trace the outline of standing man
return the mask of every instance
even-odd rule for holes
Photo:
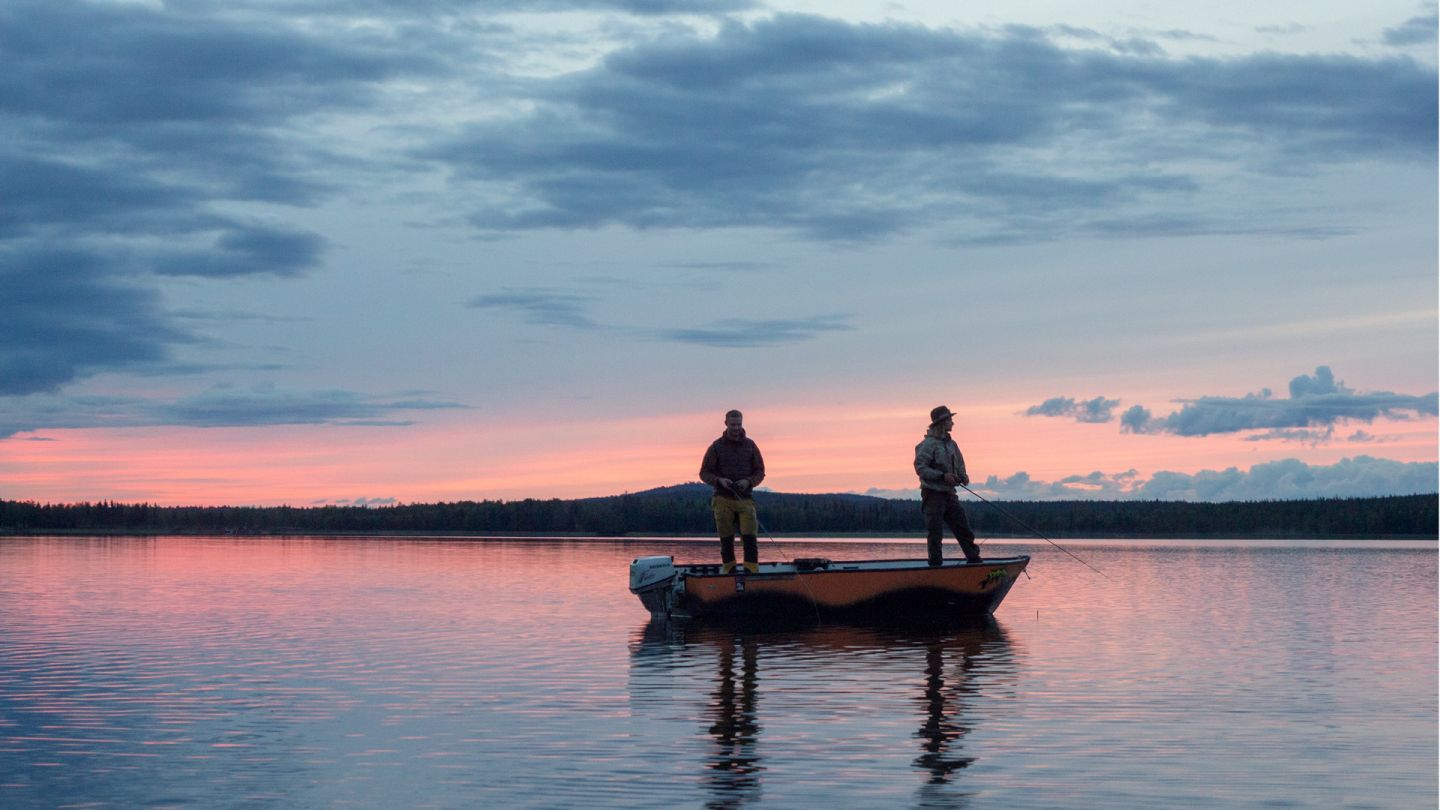
[[[739,410],[731,410],[725,414],[725,432],[708,447],[700,469],[700,479],[714,488],[712,504],[721,545],[722,571],[728,573],[735,568],[734,538],[737,522],[742,539],[745,569],[758,572],[758,521],[752,491],[763,480],[765,472],[763,459],[756,443],[747,437],[742,423],[743,415]]]
[[[926,519],[928,560],[931,566],[940,566],[943,561],[941,546],[944,525],[948,525],[960,544],[968,564],[982,561],[965,512],[959,502],[956,486],[970,483],[962,454],[950,434],[954,423],[954,414],[943,404],[930,412],[931,422],[923,440],[916,447],[914,466],[920,480],[923,511]]]

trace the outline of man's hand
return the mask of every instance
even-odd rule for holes
[[[723,488],[729,490],[733,489],[734,482],[727,478],[721,477],[717,477],[716,481]]]
[[[750,488],[750,483],[748,479],[741,479],[734,482],[734,487],[737,493],[742,493]]]
[[[970,483],[970,478],[966,475],[964,476],[960,476],[959,481],[960,484],[968,487]]]

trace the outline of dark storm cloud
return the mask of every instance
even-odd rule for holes
[[[1036,406],[1032,406],[1023,413],[1027,416],[1071,417],[1080,422],[1091,423],[1105,423],[1113,420],[1113,411],[1120,401],[1097,397],[1082,402],[1069,397],[1054,397]]]
[[[225,203],[311,204],[328,192],[329,184],[316,178],[338,161],[296,134],[294,123],[310,116],[363,109],[374,102],[378,85],[389,78],[439,70],[431,50],[355,27],[302,28],[285,20],[228,14],[225,4],[175,3],[159,9],[136,4],[9,0],[0,9],[0,191],[0,271],[5,279],[0,311],[0,396],[46,391],[100,371],[162,368],[174,346],[195,339],[163,309],[155,274],[219,278],[255,274],[293,276],[317,265],[325,244],[313,233],[219,213]]]
[[[129,3],[10,0],[0,5],[0,269],[9,283],[1,299],[0,396],[42,393],[98,372],[174,369],[173,348],[200,339],[163,305],[158,286],[176,275],[209,280],[302,274],[323,260],[324,240],[288,221],[286,207],[328,200],[362,162],[393,164],[392,155],[337,155],[320,128],[352,114],[387,118],[387,82],[464,76],[494,111],[524,110],[432,141],[418,153],[449,165],[459,184],[509,189],[499,204],[469,208],[470,220],[487,231],[600,227],[773,227],[828,241],[875,238],[914,226],[945,224],[955,242],[1022,242],[1074,233],[1213,233],[1227,228],[1194,202],[1209,182],[1188,168],[1200,160],[1219,173],[1276,159],[1302,174],[1318,160],[1431,160],[1435,125],[1434,72],[1410,60],[1271,55],[1233,59],[1171,59],[1153,44],[1186,36],[1173,31],[1125,41],[1061,32],[1097,44],[1089,50],[1064,49],[1037,29],[965,32],[782,15],[747,24],[723,22],[714,37],[674,34],[620,48],[591,69],[556,77],[496,76],[481,50],[510,29],[485,17],[495,5],[457,0],[358,0]],[[799,341],[850,328],[842,316],[734,322],[645,331],[599,324],[582,296],[515,291],[472,301],[475,309],[516,312],[543,325],[623,331],[638,338],[747,348]],[[587,11],[708,15],[756,6],[744,0],[521,0],[509,12]],[[1245,227],[1293,232],[1296,223],[1255,221]],[[26,294],[44,302],[14,316]],[[448,110],[419,110],[425,125]],[[63,287],[29,274],[69,280]]]
[[[652,335],[655,339],[723,348],[756,348],[801,342],[814,339],[823,333],[853,330],[846,315],[827,315],[801,319],[725,319],[699,327],[656,330]]]
[[[61,161],[0,154],[0,187],[6,195],[0,210],[0,242],[35,246],[75,240],[108,246],[96,255],[115,257],[114,270],[135,274],[147,270],[166,275],[197,275],[224,276],[254,274],[294,275],[317,263],[324,243],[317,235],[287,228],[242,222],[206,211],[205,204],[221,197],[204,189],[203,184],[155,180],[147,176],[148,170],[120,166],[92,167],[69,165]],[[197,246],[184,255],[151,247],[117,247],[130,237],[160,236],[170,240],[194,240]]]
[[[1237,398],[1212,396],[1186,401],[1180,410],[1163,417],[1155,417],[1149,410],[1138,405],[1128,409],[1122,417],[1122,430],[1135,433],[1169,433],[1184,436],[1201,436],[1256,430],[1271,431],[1262,437],[1316,442],[1330,436],[1314,431],[1344,421],[1374,422],[1377,418],[1402,419],[1438,415],[1437,394],[1411,395],[1389,392],[1357,392],[1336,381],[1330,367],[1320,366],[1314,375],[1298,375],[1289,385],[1290,398],[1277,398],[1269,388]]]
[[[0,241],[35,235],[49,228],[72,234],[102,234],[126,232],[135,229],[172,232],[193,229],[199,225],[190,208],[204,200],[203,194],[197,189],[151,179],[142,173],[73,165],[56,160],[0,152],[0,189],[4,195],[0,210]]]
[[[13,396],[53,390],[86,374],[107,369],[131,368],[166,361],[172,346],[194,340],[190,334],[172,325],[164,313],[159,294],[153,289],[126,279],[111,259],[81,250],[0,248],[0,396]]]
[[[7,226],[66,224],[80,228],[131,209],[166,212],[185,222],[198,202],[233,199],[308,203],[326,186],[310,176],[312,168],[326,165],[323,152],[283,129],[303,117],[366,108],[376,102],[378,85],[391,77],[438,72],[442,66],[422,44],[342,26],[306,31],[284,19],[225,16],[221,4],[191,4],[184,10],[127,4],[16,0],[0,5],[0,57],[7,69],[0,73],[0,103],[8,146],[0,149],[0,163],[21,186],[5,189],[22,202],[18,212],[7,198]]]
[[[1170,58],[1148,47],[1063,49],[1037,29],[1013,27],[997,33],[958,32],[895,24],[857,25],[817,17],[782,15],[748,24],[727,22],[714,37],[673,36],[616,51],[593,69],[532,83],[530,111],[510,119],[477,124],[438,142],[421,154],[449,165],[457,181],[517,189],[504,203],[476,209],[471,220],[481,229],[588,228],[618,223],[634,227],[778,227],[823,240],[860,240],[923,224],[954,222],[958,238],[1029,240],[1096,231],[1145,209],[1151,216],[1199,217],[1186,231],[1217,227],[1194,209],[1192,196],[1208,182],[1188,167],[1198,159],[1239,172],[1268,164],[1304,174],[1327,162],[1381,159],[1426,163],[1432,159],[1436,114],[1434,71],[1411,60],[1268,54],[1228,59]]]
[[[408,395],[376,396],[340,389],[304,390],[288,389],[270,385],[243,386],[219,386],[175,401],[129,397],[34,395],[13,399],[0,419],[0,439],[22,432],[50,428],[131,427],[169,425],[196,427],[252,427],[276,425],[337,425],[402,426],[413,423],[403,417],[407,412],[468,407],[462,404]]]
[[[1427,15],[1414,17],[1402,24],[1385,30],[1383,40],[1387,45],[1398,46],[1403,46],[1429,44],[1433,45],[1437,37],[1437,26],[1440,26],[1440,16],[1433,12]]]
[[[257,386],[248,388],[218,388],[156,408],[155,415],[162,423],[206,427],[220,427],[301,424],[328,424],[405,425],[411,423],[385,418],[406,410],[465,407],[457,404],[419,400],[389,400],[345,390],[291,390],[270,386]]]
[[[207,277],[221,277],[268,273],[281,276],[298,275],[318,263],[324,244],[322,239],[312,233],[257,226],[230,230],[221,235],[210,250],[158,259],[153,267],[155,272],[164,275],[185,275]]]
[[[432,60],[421,53],[397,53],[380,36],[327,31],[324,36],[304,32],[276,20],[244,22],[216,14],[218,4],[192,4],[190,14],[132,4],[12,0],[0,8],[0,26],[8,34],[0,43],[8,69],[0,77],[0,102],[8,112],[78,127],[136,128],[69,132],[74,137],[130,138],[147,136],[158,127],[179,122],[239,124],[247,128],[282,122],[294,116],[339,105],[357,105],[370,97],[367,85],[400,71],[419,69]]]

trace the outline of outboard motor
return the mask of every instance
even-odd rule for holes
[[[660,614],[668,614],[671,608],[671,595],[677,573],[671,556],[648,556],[634,559],[630,566],[630,591],[639,596],[643,605],[653,613]]]

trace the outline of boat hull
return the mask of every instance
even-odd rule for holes
[[[1028,556],[992,559],[976,564],[952,561],[934,568],[922,560],[889,560],[842,562],[814,561],[822,565],[806,566],[807,561],[762,564],[758,572],[723,573],[716,565],[673,565],[673,577],[666,569],[646,583],[636,583],[632,563],[632,589],[653,615],[681,617],[761,617],[802,620],[808,617],[887,618],[926,616],[945,618],[992,615],[1028,564]]]

